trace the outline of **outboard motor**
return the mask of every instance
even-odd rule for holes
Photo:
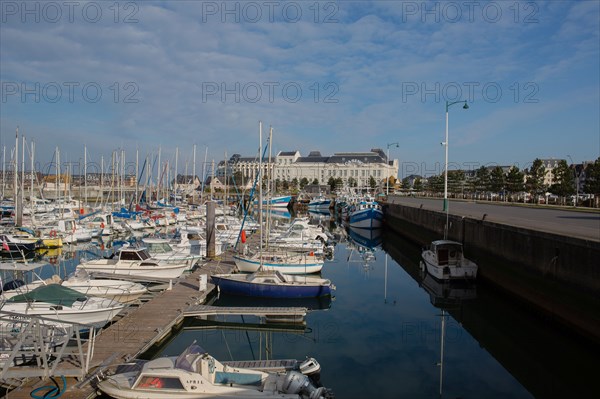
[[[280,390],[288,394],[297,394],[304,398],[311,399],[328,399],[333,398],[333,393],[324,387],[317,388],[311,381],[308,376],[302,374],[296,371],[289,371],[286,375],[283,381],[283,385]]]
[[[319,363],[313,358],[308,358],[307,356],[307,359],[301,363],[300,362],[299,368],[300,372],[305,375],[310,375],[321,372],[321,367]]]

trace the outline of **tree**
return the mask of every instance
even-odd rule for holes
[[[290,189],[290,184],[287,180],[283,180],[282,184],[283,190],[287,191],[288,190]]]
[[[335,191],[336,181],[337,180],[333,177],[330,177],[327,184],[329,185],[332,192]]]
[[[479,169],[477,169],[474,181],[475,183],[475,191],[484,192],[489,191],[490,187],[490,172],[488,168],[482,165]]]
[[[524,175],[517,166],[512,166],[509,171],[506,178],[506,187],[509,192],[514,193],[523,191],[524,187]]]
[[[349,177],[348,180],[348,186],[351,187],[357,187],[357,180],[352,177]]]
[[[503,171],[501,167],[497,166],[491,171],[490,177],[490,190],[497,193],[503,191],[505,187],[505,176]]]
[[[432,176],[428,178],[426,186],[426,189],[431,192],[442,192],[444,188],[444,179],[441,175],[439,176]]]
[[[527,191],[533,195],[537,195],[541,194],[547,190],[544,184],[544,179],[546,172],[545,167],[543,163],[540,159],[536,158],[533,163],[531,167],[527,172],[526,187]]]
[[[309,183],[307,178],[305,177],[303,177],[300,181],[300,188],[302,189]]]
[[[297,178],[293,178],[291,182],[291,185],[293,189],[297,189],[299,185],[299,182]]]
[[[600,194],[600,157],[597,158],[594,163],[588,164],[585,170],[585,175],[586,177],[584,191],[589,194]]]
[[[319,180],[316,178],[314,178],[311,184],[314,185],[319,185]]]
[[[334,188],[337,189],[344,186],[343,178],[339,177],[335,179],[335,184]]]
[[[552,170],[553,176],[553,182],[549,190],[554,194],[564,197],[575,193],[574,180],[574,174],[572,169],[570,168],[565,160],[559,160],[557,167]]]
[[[462,192],[463,184],[465,180],[465,174],[463,170],[452,170],[448,172],[448,188],[450,192],[457,193]]]
[[[410,179],[407,177],[406,177],[402,180],[401,184],[403,189],[409,189],[410,187]]]
[[[413,183],[413,187],[415,191],[419,192],[423,190],[423,184],[420,177],[416,177]]]
[[[374,177],[372,176],[370,176],[369,181],[369,186],[372,190],[373,189],[377,186],[377,183]]]

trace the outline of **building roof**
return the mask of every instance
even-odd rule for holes
[[[282,151],[276,156],[295,156],[298,151],[285,151],[287,152]]]

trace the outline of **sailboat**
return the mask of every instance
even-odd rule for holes
[[[233,257],[238,269],[243,272],[249,272],[253,274],[218,274],[211,277],[213,282],[222,292],[240,295],[282,298],[292,298],[315,297],[330,295],[334,287],[330,280],[306,276],[292,276],[288,274],[304,274],[320,272],[324,264],[324,260],[311,252],[298,253],[263,251],[263,230],[261,222],[260,231],[260,251],[252,255],[238,254]],[[259,221],[262,222],[262,191],[259,187]],[[262,151],[262,123],[259,124],[260,147]],[[259,162],[259,171],[262,171],[262,155]]]

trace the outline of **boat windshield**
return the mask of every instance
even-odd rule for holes
[[[191,345],[178,356],[175,362],[175,368],[184,370],[194,372],[193,365],[196,358],[201,355],[208,352],[198,345],[194,343]]]

